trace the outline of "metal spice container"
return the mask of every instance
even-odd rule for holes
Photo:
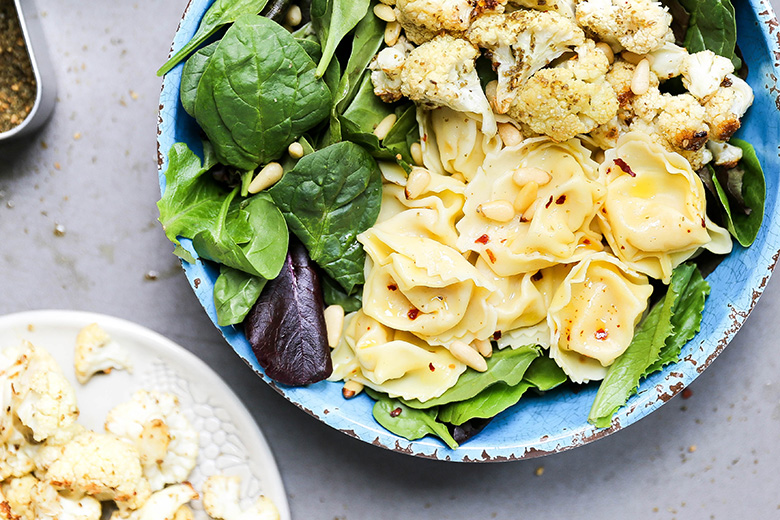
[[[0,142],[15,137],[27,134],[35,130],[47,120],[55,104],[56,85],[52,68],[38,14],[32,0],[0,0]]]

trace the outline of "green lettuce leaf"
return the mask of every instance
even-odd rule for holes
[[[373,409],[373,415],[377,422],[389,431],[409,440],[416,440],[428,435],[435,435],[444,441],[450,448],[455,449],[458,445],[451,435],[446,425],[436,421],[437,409],[421,410],[410,408],[403,404],[400,400],[391,398],[383,394],[366,389],[368,395],[376,400]]]
[[[267,281],[266,279],[250,275],[242,271],[221,265],[220,272],[214,286],[214,299],[218,324],[222,327],[241,323],[254,305]]]

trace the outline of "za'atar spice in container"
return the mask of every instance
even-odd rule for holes
[[[21,22],[15,4],[13,0],[0,0],[0,132],[6,132],[17,126],[27,118],[32,110],[36,99],[37,84],[33,70],[32,63],[22,29]]]

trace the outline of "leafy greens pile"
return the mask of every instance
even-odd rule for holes
[[[365,253],[355,237],[373,225],[381,208],[382,182],[376,159],[396,161],[408,172],[412,163],[410,146],[420,140],[415,107],[409,100],[387,105],[374,95],[368,65],[383,44],[385,24],[372,13],[372,0],[312,0],[307,23],[293,33],[261,14],[280,11],[286,2],[262,0],[216,0],[204,16],[194,37],[158,71],[163,74],[185,59],[180,89],[182,106],[197,122],[206,137],[200,155],[181,142],[169,149],[165,191],[158,205],[166,236],[176,245],[175,254],[190,263],[197,261],[178,241],[187,237],[200,258],[221,264],[213,296],[220,326],[242,324],[258,360],[270,377],[283,384],[302,385],[325,379],[332,369],[323,316],[324,305],[339,304],[348,312],[359,309]],[[370,390],[376,420],[387,429],[410,440],[433,434],[453,448],[481,430],[491,418],[515,404],[529,391],[546,392],[568,381],[564,373],[537,345],[495,351],[483,373],[468,369],[444,395],[426,402],[398,400]],[[589,421],[599,427],[610,427],[612,415],[636,392],[641,379],[678,360],[682,346],[698,332],[709,286],[693,263],[678,265],[667,290],[639,325],[629,347],[609,369],[590,412]],[[737,167],[720,171],[709,167],[700,172],[726,227],[744,247],[755,239],[763,217],[764,177],[752,146],[735,139],[745,156]],[[675,17],[675,35],[692,53],[707,48],[743,66],[738,55],[733,5],[727,0],[664,0]],[[272,188],[250,195],[248,185],[258,170],[271,161],[281,161],[285,174]],[[378,122],[395,113],[396,121],[383,140],[373,134]],[[292,142],[301,143],[305,154],[297,161],[285,154]]]

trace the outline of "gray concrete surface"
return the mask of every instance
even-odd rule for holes
[[[286,486],[294,519],[435,519],[486,518],[511,519],[612,518],[689,519],[780,518],[780,382],[778,358],[780,283],[773,279],[745,328],[710,368],[691,385],[692,396],[685,400],[678,396],[651,416],[612,436],[576,450],[529,461],[487,465],[452,464],[419,460],[378,449],[340,434],[293,407],[253,375],[224,342],[200,308],[156,220],[157,183],[155,130],[160,80],[153,73],[164,60],[186,0],[141,0],[125,2],[59,0],[37,0],[55,65],[59,87],[58,101],[51,123],[31,140],[0,147],[0,314],[47,308],[97,311],[135,321],[165,335],[196,353],[221,374],[250,408],[275,453]],[[145,279],[150,270],[159,273],[157,280]],[[56,225],[64,227],[64,236],[55,236]]]

